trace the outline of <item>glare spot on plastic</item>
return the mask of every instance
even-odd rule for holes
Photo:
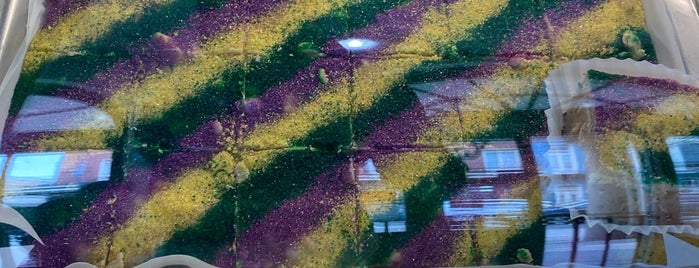
[[[340,45],[344,48],[349,51],[355,52],[360,51],[371,49],[377,46],[378,44],[377,42],[370,40],[365,39],[349,38],[350,39],[346,39],[339,41]]]

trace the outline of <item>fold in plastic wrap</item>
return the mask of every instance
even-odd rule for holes
[[[5,122],[7,118],[15,86],[19,78],[25,54],[32,39],[40,27],[45,9],[42,0],[0,0],[1,13],[0,14],[0,130],[3,134]]]
[[[684,71],[689,74],[695,75],[699,75],[699,53],[696,53],[697,44],[699,44],[699,34],[696,33],[699,26],[699,16],[697,12],[696,0],[644,0],[643,3],[645,14],[647,28],[650,34],[660,63],[669,67]]]
[[[696,76],[688,75],[678,70],[669,68],[660,64],[655,64],[644,61],[640,62],[629,59],[622,60],[616,59],[590,59],[588,60],[578,60],[563,64],[556,69],[549,72],[549,76],[545,79],[546,91],[548,95],[551,108],[545,111],[550,136],[562,136],[561,130],[564,126],[563,121],[563,115],[570,110],[578,107],[585,106],[584,102],[589,101],[582,96],[587,96],[591,93],[592,89],[586,81],[587,72],[593,70],[611,74],[622,75],[634,77],[645,77],[657,79],[669,79],[681,84],[699,88],[699,81]]]
[[[629,59],[624,60],[612,59],[591,59],[589,60],[578,60],[564,64],[554,70],[550,71],[545,83],[551,108],[545,111],[550,134],[548,139],[552,141],[558,139],[563,135],[572,135],[581,134],[578,138],[586,149],[587,183],[590,192],[620,193],[620,195],[610,194],[599,194],[595,196],[590,196],[590,204],[586,215],[580,214],[575,210],[571,210],[571,218],[584,217],[590,228],[598,224],[608,232],[616,230],[629,234],[633,232],[640,233],[647,235],[652,232],[659,233],[669,232],[690,234],[695,235],[699,234],[695,226],[685,225],[668,225],[658,224],[644,225],[633,215],[646,215],[645,206],[641,201],[645,198],[635,199],[631,195],[642,191],[639,185],[633,184],[634,178],[628,178],[628,182],[621,178],[616,178],[625,182],[623,187],[611,189],[612,185],[593,180],[595,174],[604,173],[602,167],[592,163],[598,163],[596,146],[592,140],[596,139],[594,128],[595,121],[591,109],[594,105],[592,94],[593,89],[588,78],[588,71],[593,70],[611,74],[633,77],[643,77],[667,80],[694,87],[699,87],[699,80],[694,76],[686,74],[682,71],[669,68],[663,65],[646,62],[640,62]],[[627,210],[608,210],[599,203],[617,204],[626,204]],[[599,219],[595,217],[595,213],[600,213],[606,215],[615,215],[617,223],[610,223],[607,218]],[[582,129],[579,133],[570,129]],[[573,116],[564,116],[572,112]],[[581,111],[586,112],[581,116]]]

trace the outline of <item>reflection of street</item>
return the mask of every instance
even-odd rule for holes
[[[560,263],[566,263],[570,261],[573,248],[574,229],[572,224],[559,224],[557,225],[547,225],[546,229],[544,259],[542,265],[545,266],[551,266]],[[609,249],[605,266],[627,266],[631,264],[637,244],[636,239],[632,238],[626,238],[622,239],[610,239]],[[581,239],[577,243],[577,249],[575,255],[575,263],[580,264],[599,266],[603,261],[605,249],[605,240],[591,240]],[[589,230],[585,224],[580,224],[579,237],[584,238]]]

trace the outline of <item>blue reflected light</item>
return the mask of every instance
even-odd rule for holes
[[[353,51],[354,52],[358,51],[367,50],[375,47],[379,44],[376,42],[371,40],[365,39],[350,38],[348,39],[340,40],[339,43],[342,47],[349,51]]]
[[[4,196],[0,198],[1,202],[12,207],[34,207],[47,202],[52,198],[66,195],[77,192],[85,185],[90,183],[109,180],[112,160],[112,152],[107,150],[91,150],[93,151],[71,152],[19,153],[9,156],[0,154],[0,163],[8,162],[4,180]]]

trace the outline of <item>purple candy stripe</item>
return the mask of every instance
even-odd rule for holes
[[[448,266],[453,264],[447,263],[452,255],[459,239],[469,233],[451,230],[451,223],[449,219],[441,214],[437,219],[424,228],[398,253],[399,259],[393,264],[398,267],[427,267]],[[516,184],[526,184],[534,181],[538,181],[536,165],[532,151],[529,143],[525,142],[520,149],[524,168],[524,173],[520,174],[510,174],[500,175],[495,183],[489,184],[497,189],[511,189]],[[465,198],[481,199],[482,200],[489,199],[512,198],[506,196],[505,192],[499,191],[496,195],[477,197],[469,196]],[[541,131],[547,126],[541,126]],[[535,187],[532,191],[539,191]],[[472,223],[477,223],[475,218]],[[467,264],[456,264],[459,265],[469,265]],[[530,203],[530,209],[533,207]],[[459,196],[458,192],[455,196]],[[529,213],[525,211],[522,213]]]
[[[237,260],[243,260],[244,266],[259,267],[275,266],[286,257],[286,253],[304,236],[309,233],[322,222],[323,217],[332,212],[333,208],[341,203],[355,186],[348,181],[349,175],[346,174],[349,166],[345,165],[340,169],[324,174],[317,178],[307,192],[300,197],[287,201],[278,208],[266,214],[264,218],[259,220],[238,239],[237,254],[230,252],[227,247],[220,249],[214,265],[226,266],[232,264]],[[418,122],[424,122],[424,116],[419,105],[414,108],[403,113],[402,119],[411,118]],[[371,153],[361,153],[355,157],[360,162],[371,157],[378,158]],[[394,125],[388,124],[384,129],[387,133],[375,133],[380,136],[388,133]],[[405,134],[404,138],[415,138],[410,132]],[[371,144],[362,144],[363,148]]]
[[[267,92],[258,100],[253,101],[249,106],[248,118],[246,122],[252,129],[257,122],[267,121],[270,117],[283,113],[284,104],[288,98],[300,99],[310,91],[303,88],[312,88],[321,86],[316,76],[318,68],[327,68],[329,75],[340,72],[347,73],[351,67],[342,60],[338,63],[346,64],[333,64],[337,59],[331,60],[319,60],[298,74],[293,80]],[[372,38],[381,37],[388,41],[383,42],[381,46],[386,47],[393,43],[399,42],[402,38],[397,33],[407,36],[416,25],[407,25],[408,21],[417,25],[420,21],[415,17],[428,9],[423,1],[416,1],[406,6],[391,10],[377,17],[377,22],[382,21],[376,28],[371,27],[354,33],[352,37]],[[246,250],[247,237],[252,237],[247,240],[253,241],[264,232],[259,230],[270,230],[270,226],[263,224],[269,220],[262,220],[261,222],[252,226],[241,238],[239,248],[240,257],[230,253],[227,247],[220,250],[217,259],[216,263],[222,265],[231,263],[237,258],[241,258],[245,261],[250,251],[259,253],[256,249]],[[256,245],[252,248],[277,248],[269,251],[277,255],[265,255],[261,258],[250,260],[254,264],[264,260],[272,260],[271,264],[279,260],[289,247],[288,241],[298,241],[303,233],[295,232],[293,237],[284,236],[284,239],[276,239],[261,241],[267,243],[266,245]],[[285,225],[293,225],[293,227],[279,228],[285,230],[291,228],[301,228],[305,230],[304,234],[311,231],[313,226],[300,225],[294,221],[285,221]],[[340,54],[333,50],[338,44],[334,41],[328,43],[324,52]],[[288,209],[283,206],[268,214],[265,219],[276,217],[277,211],[284,211]],[[436,5],[444,2],[438,1],[427,1],[431,5]],[[326,207],[324,214],[330,213],[332,207]],[[376,54],[379,50],[377,49],[368,54]],[[398,18],[403,18],[404,22],[397,21]],[[302,211],[292,207],[292,211]],[[420,116],[416,109],[415,116]],[[308,198],[306,194],[301,199]],[[393,17],[393,21],[387,19]],[[313,223],[307,220],[303,222]],[[284,245],[281,249],[278,245]],[[394,25],[398,28],[390,27]],[[337,194],[332,198],[337,198]]]
[[[86,0],[52,0],[46,1],[44,3],[46,10],[45,17],[41,28],[47,28],[47,27],[56,25],[60,19],[66,15],[71,12],[87,6],[96,1]]]
[[[425,113],[424,109],[421,103],[415,102],[412,107],[404,111],[396,117],[387,119],[383,124],[374,129],[372,133],[365,137],[364,146],[372,148],[376,148],[388,150],[391,148],[406,147],[406,145],[411,143],[419,137],[420,130],[427,129],[432,126],[428,117]]]
[[[218,9],[206,9],[193,14],[185,24],[186,26],[173,30],[177,35],[172,37],[162,34],[157,34],[150,38],[145,38],[131,50],[133,57],[119,61],[105,71],[97,74],[89,81],[79,84],[74,87],[59,89],[54,96],[83,101],[91,105],[97,105],[104,101],[108,98],[125,83],[140,81],[156,70],[171,67],[188,58],[192,51],[208,38],[226,30],[232,24],[245,22],[256,16],[272,9],[285,0],[265,0],[257,1],[253,4],[248,1],[239,2],[230,2]],[[26,143],[48,133],[32,133],[16,135],[11,139],[7,138],[3,140],[2,150],[9,152],[20,150],[29,150],[33,148],[18,148],[17,145]],[[5,134],[9,134],[12,126],[9,122],[14,121],[15,115],[9,116]],[[58,5],[63,8],[68,5]]]
[[[584,1],[569,1],[554,10],[548,10],[545,16],[524,23],[512,39],[508,40],[502,44],[495,55],[508,55],[508,56],[525,54],[548,36],[545,34],[530,34],[533,32],[540,32],[540,26],[545,25],[547,19],[559,32],[568,23],[574,20],[592,8],[601,1],[593,1],[595,4],[583,4]],[[410,144],[411,137],[416,137],[425,127],[429,127],[428,119],[419,108],[422,106],[418,103],[413,106],[410,110],[406,111],[399,117],[388,120],[383,125],[376,128],[374,132],[368,136],[367,144],[380,147],[385,146],[391,147]],[[457,76],[455,79],[480,79],[487,78],[493,75],[497,69],[505,65],[510,58],[503,58],[499,56],[495,62],[487,61],[481,63],[473,69]],[[393,133],[400,133],[403,135],[396,135]],[[513,54],[512,51],[518,51]],[[440,91],[439,88],[434,91]],[[425,120],[420,122],[417,120]]]
[[[230,25],[245,22],[278,6],[283,0],[266,0],[262,1],[232,1],[217,9],[204,9],[194,14],[185,22],[183,27],[173,30],[170,35],[157,34],[149,38],[145,38],[130,48],[124,48],[130,51],[135,56],[118,62],[105,71],[97,74],[89,81],[80,84],[73,88],[66,88],[57,92],[57,96],[80,100],[93,105],[99,104],[109,97],[124,84],[128,82],[138,82],[154,71],[171,67],[191,57],[194,50],[211,37],[228,30]]]

